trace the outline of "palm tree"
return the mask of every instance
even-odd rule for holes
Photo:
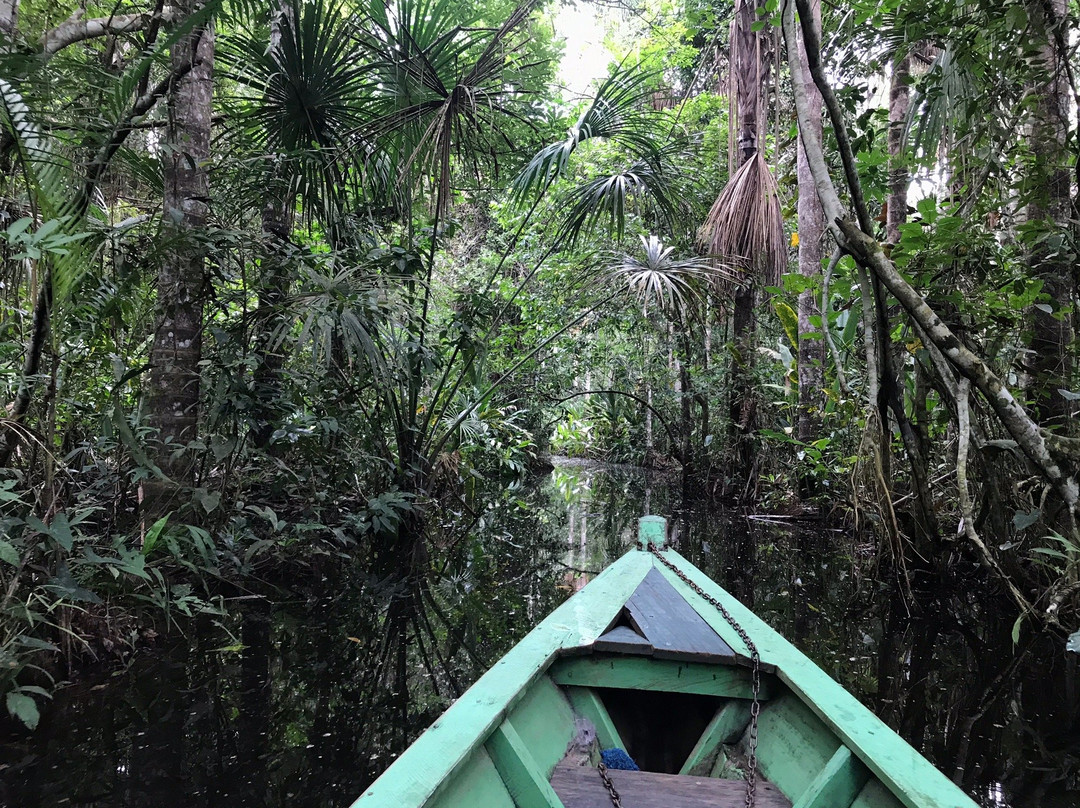
[[[698,234],[701,249],[741,268],[741,284],[735,289],[732,325],[734,350],[731,367],[729,440],[735,452],[735,485],[748,492],[753,462],[751,441],[755,420],[752,373],[756,324],[755,303],[761,285],[775,285],[786,266],[787,258],[777,187],[761,151],[763,95],[769,69],[762,34],[754,29],[759,5],[753,0],[737,0],[731,32],[729,95],[735,98],[736,121],[729,121],[729,128],[738,132],[734,164],[738,167],[710,211]]]

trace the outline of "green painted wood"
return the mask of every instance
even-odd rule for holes
[[[564,658],[554,663],[550,670],[551,678],[558,684],[566,686],[592,687],[684,693],[691,693],[724,697],[750,699],[751,689],[749,672],[743,669],[637,657],[597,654],[589,657]]]
[[[750,672],[744,668],[626,656],[595,655],[562,659],[553,664],[550,670],[551,677],[557,684],[564,685],[700,694],[731,698],[749,699],[752,695]],[[771,686],[769,677],[762,677],[761,700],[770,697]]]
[[[546,778],[550,776],[555,766],[564,756],[574,733],[574,711],[566,695],[548,676],[542,676],[529,689],[507,717],[524,741]]]
[[[518,808],[564,808],[548,781],[548,774],[543,771],[531,752],[529,747],[516,730],[512,722],[508,719],[495,729],[486,744],[488,754]],[[483,802],[474,802],[475,806]]]
[[[824,769],[841,744],[840,739],[804,702],[792,693],[786,692],[763,706],[759,717],[757,757],[760,770],[794,800],[805,792],[819,772]],[[746,738],[740,746],[745,753]]]
[[[709,774],[722,744],[733,742],[739,738],[748,724],[750,717],[750,701],[739,699],[732,699],[721,705],[707,726],[680,770],[679,774],[704,776]]]
[[[869,780],[871,775],[865,765],[845,746],[840,746],[826,765],[797,800],[795,800],[793,808],[850,808],[854,800]]]
[[[709,595],[719,600],[754,639],[764,662],[776,666],[778,678],[807,704],[907,808],[976,808],[976,804],[953,783],[809,659],[733,597],[677,553],[669,550],[663,554]],[[657,568],[734,650],[741,653],[746,650],[735,632],[712,606],[695,594],[691,588],[653,558]]]
[[[851,808],[902,808],[902,804],[897,797],[876,779],[871,779],[861,791],[852,804]]]
[[[574,710],[578,715],[592,722],[596,729],[598,739],[602,749],[618,748],[627,749],[608,711],[595,690],[587,687],[577,687],[567,686],[565,691]]]
[[[652,566],[650,556],[632,551],[610,566],[575,596],[566,601],[504,656],[460,698],[355,801],[356,808],[413,808],[443,804],[435,799],[442,789],[456,789],[461,767],[468,762],[507,713],[542,674],[556,655],[575,651],[591,645],[616,619],[623,605]]]
[[[639,548],[646,551],[650,543],[660,547],[664,545],[667,537],[666,526],[666,521],[663,517],[650,515],[639,518]]]
[[[491,806],[491,808],[515,808],[515,803],[502,778],[485,749],[481,747],[465,761],[457,775],[439,795],[428,804],[428,808],[471,808],[471,806]]]

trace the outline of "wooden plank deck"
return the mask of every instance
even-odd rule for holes
[[[624,806],[635,808],[745,808],[745,781],[640,772],[609,770],[609,774]],[[565,808],[611,808],[612,802],[597,770],[591,767],[562,763],[556,767],[551,779],[552,786]],[[791,808],[792,803],[772,784],[758,781],[756,792],[755,808]]]

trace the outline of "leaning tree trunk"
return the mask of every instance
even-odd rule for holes
[[[148,419],[160,437],[155,459],[161,471],[177,485],[191,485],[194,481],[193,453],[173,450],[197,438],[200,391],[200,367],[202,340],[203,298],[206,283],[205,254],[198,237],[207,224],[209,184],[208,179],[212,108],[213,32],[208,24],[183,37],[172,49],[173,70],[180,74],[183,65],[190,62],[192,68],[173,83],[168,99],[169,118],[164,163],[163,227],[170,244],[157,276],[157,327],[152,339]],[[172,486],[159,480],[144,488],[144,506],[151,516],[168,509]],[[185,16],[197,11],[197,0],[184,0],[181,10]]]
[[[797,146],[798,216],[798,258],[800,275],[808,279],[807,288],[800,292],[798,300],[798,411],[797,438],[803,442],[813,441],[818,435],[821,421],[824,355],[824,345],[821,328],[813,326],[811,319],[816,316],[827,317],[828,311],[818,311],[815,279],[820,279],[824,228],[824,219],[811,172],[806,160],[805,148],[800,137]],[[822,99],[807,70],[806,91],[812,119],[811,123],[819,140],[823,132],[821,119]],[[811,0],[815,26],[820,28],[820,0]],[[800,61],[806,66],[805,49],[800,38]],[[800,482],[805,494],[813,493],[805,480]]]

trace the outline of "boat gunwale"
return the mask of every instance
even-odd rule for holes
[[[469,758],[478,751],[536,681],[544,675],[556,658],[589,651],[590,645],[616,621],[626,601],[654,565],[644,553],[628,553],[607,567],[581,591],[572,595],[530,631],[458,698],[353,802],[351,808],[374,808],[377,804],[392,808],[420,808],[435,800]]]
[[[827,726],[907,808],[979,808],[965,792],[801,651],[703,572],[674,550],[660,551],[709,596],[716,598],[749,635],[757,646],[762,662],[774,667],[777,678],[821,719]],[[713,629],[738,653],[746,646],[734,630],[717,610],[663,564],[650,555],[655,566]]]

